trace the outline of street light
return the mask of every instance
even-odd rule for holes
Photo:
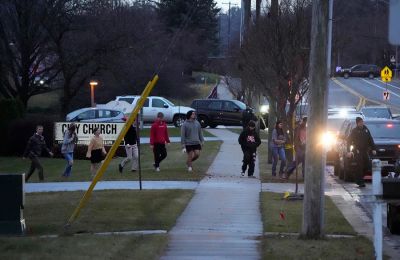
[[[91,82],[90,80],[90,84],[89,82],[91,89],[91,106],[94,107],[95,107],[94,96],[94,87],[98,85],[98,82],[93,80]]]

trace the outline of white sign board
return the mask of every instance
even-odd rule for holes
[[[99,128],[105,145],[112,145],[117,138],[125,123],[76,123],[76,131],[78,138],[78,144],[89,144],[90,140],[93,136],[93,130],[96,126]],[[61,144],[63,141],[65,131],[69,128],[70,122],[56,122],[54,126],[54,139],[56,143]]]
[[[389,42],[393,45],[400,45],[400,0],[390,0],[389,15]]]

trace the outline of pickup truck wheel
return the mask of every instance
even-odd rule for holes
[[[204,128],[208,126],[208,118],[206,116],[200,115],[198,118],[198,120],[202,128]]]
[[[185,120],[185,115],[181,114],[177,114],[179,115],[175,115],[173,119],[173,123],[175,127],[181,127],[183,123]]]
[[[349,77],[349,73],[344,73],[343,77],[346,79],[350,78]]]
[[[210,124],[210,128],[215,128],[219,125],[216,124]]]

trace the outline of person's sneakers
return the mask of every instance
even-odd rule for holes
[[[121,174],[123,170],[123,167],[120,163],[118,166],[118,169]]]
[[[249,175],[248,178],[257,178],[253,175]]]
[[[160,168],[158,167],[154,170],[156,170],[156,172],[160,172]]]
[[[359,185],[358,183],[358,188],[362,188],[366,187],[365,183],[360,183]]]
[[[192,167],[189,166],[188,168],[188,172],[192,172],[193,171]]]
[[[242,171],[241,174],[242,178],[243,177],[245,176],[245,172]]]
[[[131,172],[136,172],[137,170],[136,169],[132,169]]]

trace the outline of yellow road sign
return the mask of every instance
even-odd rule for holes
[[[384,78],[389,78],[391,79],[393,74],[392,73],[392,72],[389,67],[385,66],[381,71],[381,77],[384,82]]]
[[[391,77],[383,77],[381,78],[383,82],[391,82]]]

